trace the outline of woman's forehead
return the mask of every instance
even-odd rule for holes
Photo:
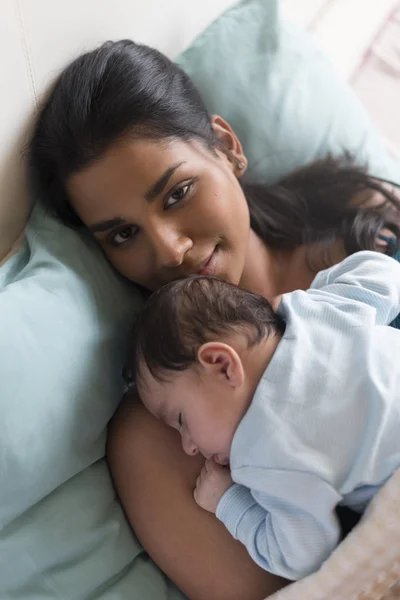
[[[191,153],[190,145],[182,141],[161,142],[139,139],[137,140],[117,142],[102,155],[86,168],[70,177],[68,187],[71,193],[82,192],[87,192],[94,188],[100,190],[106,186],[114,184],[122,179],[129,178],[138,183],[144,185],[158,175],[162,170]]]
[[[181,140],[159,141],[142,139],[124,140],[115,144],[100,158],[96,160],[88,167],[82,171],[71,176],[67,184],[67,188],[73,206],[84,222],[92,219],[93,211],[103,213],[100,218],[111,218],[109,213],[111,209],[117,212],[119,208],[116,204],[120,201],[123,206],[126,201],[131,202],[132,197],[145,199],[161,180],[182,169],[185,165],[194,167],[206,158],[207,150],[202,148],[200,144]]]

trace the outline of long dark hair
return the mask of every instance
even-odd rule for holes
[[[107,42],[97,49],[79,57],[62,73],[39,114],[29,148],[30,179],[35,194],[50,212],[71,227],[84,225],[71,207],[66,190],[66,182],[71,175],[85,168],[102,155],[117,140],[132,136],[156,139],[179,138],[185,140],[196,139],[212,151],[219,145],[204,103],[189,77],[175,64],[157,50],[126,40]],[[376,236],[383,227],[390,229],[398,240],[400,200],[378,180],[368,175],[365,169],[358,167],[347,156],[341,159],[328,158],[303,168],[273,185],[256,185],[248,181],[241,184],[249,206],[252,227],[271,248],[291,249],[305,243],[321,242],[328,243],[333,239],[342,238],[349,253],[362,249],[374,249]],[[368,190],[381,192],[384,198],[378,207],[367,207],[364,202]]]
[[[254,230],[270,247],[278,249],[293,249],[303,244],[313,244],[318,243],[326,247],[339,238],[343,240],[346,252],[350,254],[360,250],[375,250],[376,240],[383,228],[389,230],[393,235],[388,246],[388,253],[393,254],[398,250],[400,237],[400,195],[396,195],[392,190],[395,184],[370,176],[365,167],[357,166],[351,156],[346,154],[337,158],[329,156],[299,169],[273,185],[265,185],[245,183],[243,185],[250,211],[251,225]],[[375,191],[383,195],[381,200],[372,199]]]

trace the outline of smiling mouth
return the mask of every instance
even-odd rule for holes
[[[216,255],[218,250],[218,246],[216,246],[211,254],[203,265],[197,272],[196,274],[201,275],[212,275],[215,273]]]

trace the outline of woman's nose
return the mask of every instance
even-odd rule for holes
[[[160,226],[160,225],[153,228],[149,235],[152,246],[155,253],[158,268],[167,267],[178,267],[183,263],[185,255],[193,246],[192,240],[188,237],[183,235],[170,226]]]
[[[192,456],[196,455],[199,451],[197,447],[191,439],[186,436],[182,438],[182,445],[184,452],[190,456]]]

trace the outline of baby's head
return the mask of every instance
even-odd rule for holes
[[[150,297],[135,324],[129,347],[127,369],[135,382],[143,403],[154,415],[181,432],[183,449],[190,455],[200,452],[207,458],[212,458],[221,464],[228,464],[233,436],[250,403],[260,379],[285,329],[285,323],[273,310],[269,302],[262,297],[216,279],[202,276],[195,276],[175,281],[166,285]]]

